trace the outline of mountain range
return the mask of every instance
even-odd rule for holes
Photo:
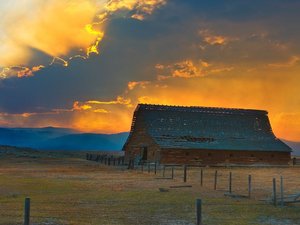
[[[0,128],[0,145],[6,145],[20,147],[27,147],[35,149],[46,150],[86,150],[90,151],[95,150],[114,151],[121,150],[123,145],[128,137],[129,133],[127,132],[112,134],[84,133],[71,129],[65,128],[45,127],[43,128]],[[293,155],[300,155],[300,142],[291,142],[293,141],[281,140],[293,149]]]
[[[113,134],[82,133],[78,131],[70,129],[64,128],[47,127],[43,128],[0,128],[0,145],[6,145],[20,147],[27,147],[35,149],[46,150],[90,150],[88,151],[97,150],[106,150],[104,151],[113,150],[111,151],[121,150],[123,145],[128,137],[128,132]]]
[[[281,139],[281,140],[287,144],[287,145],[293,149],[292,155],[300,156],[300,142],[297,142],[289,141]]]

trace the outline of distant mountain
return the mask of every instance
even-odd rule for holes
[[[121,150],[128,136],[127,132],[123,133],[113,134],[103,134],[85,133],[65,135],[60,137],[54,138],[48,140],[42,144],[43,149],[47,149],[49,150],[53,149],[74,150]]]
[[[300,142],[296,142],[284,140],[282,138],[283,143],[284,142],[293,149],[292,155],[295,155],[300,156]]]
[[[127,132],[116,134],[105,134],[85,133],[81,133],[75,130],[63,128],[46,127],[44,128],[0,128],[0,145],[7,145],[21,147],[27,147],[36,149],[49,150],[120,150],[125,142],[128,136]]]

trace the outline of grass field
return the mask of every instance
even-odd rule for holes
[[[300,224],[300,204],[293,204],[283,207],[275,207],[271,204],[260,200],[270,198],[272,189],[272,178],[283,176],[286,194],[300,192],[300,167],[286,168],[218,168],[218,181],[217,190],[214,190],[214,172],[217,168],[204,168],[204,186],[200,187],[200,168],[192,168],[188,170],[188,179],[186,184],[193,186],[189,188],[169,188],[173,185],[183,185],[182,168],[175,169],[175,179],[162,179],[162,170],[155,175],[144,170],[143,174],[140,170],[129,171],[124,167],[110,167],[91,161],[85,161],[84,154],[66,153],[62,155],[55,153],[31,154],[20,155],[16,158],[11,155],[5,157],[2,155],[0,161],[0,224],[4,225],[17,224],[22,224],[24,198],[28,196],[31,200],[31,224],[59,225],[64,224],[82,225],[87,224],[167,224],[171,225],[182,224],[195,224],[195,200],[200,197],[203,202],[203,224],[208,225],[242,225],[251,224],[274,225],[289,225]],[[228,176],[230,170],[233,175],[233,193],[247,196],[247,180],[248,174],[252,174],[253,186],[252,198],[231,198],[224,195],[228,188]],[[166,178],[170,176],[170,168],[165,171]],[[165,188],[166,192],[160,192],[158,188]]]

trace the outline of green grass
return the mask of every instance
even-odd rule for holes
[[[253,199],[232,199],[224,196],[224,190],[213,191],[208,180],[205,187],[200,187],[198,179],[192,177],[193,171],[190,171],[189,182],[194,187],[190,188],[171,189],[167,192],[160,192],[158,188],[162,187],[167,188],[171,185],[180,185],[182,181],[178,174],[176,180],[156,179],[157,175],[104,166],[97,163],[82,159],[66,158],[61,159],[57,158],[48,159],[42,158],[26,158],[10,159],[0,159],[0,224],[6,225],[15,224],[22,224],[24,198],[28,195],[31,199],[31,218],[32,224],[72,224],[76,225],[95,224],[122,224],[126,225],[139,224],[195,224],[195,198],[201,198],[203,202],[203,219],[205,225],[248,225],[253,224],[272,225],[284,224],[288,225],[299,224],[300,205],[293,205],[281,208]],[[236,169],[236,173],[247,174],[247,171]],[[220,186],[226,187],[224,179],[220,181]],[[292,169],[292,173],[297,176],[299,170]],[[214,171],[207,169],[207,174]],[[272,172],[264,170],[268,173]]]

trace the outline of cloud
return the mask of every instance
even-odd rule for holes
[[[105,7],[106,8],[108,12],[114,12],[118,10],[123,9],[134,11],[131,17],[140,20],[144,20],[146,16],[152,14],[154,10],[166,4],[167,0],[113,0],[108,3]]]
[[[90,105],[86,104],[81,104],[77,101],[75,101],[73,105],[73,110],[79,110],[77,111],[83,110],[87,110],[92,108]]]
[[[281,63],[272,63],[268,64],[269,67],[274,68],[281,68],[292,67],[296,65],[300,60],[300,58],[297,56],[293,56],[289,58],[288,61]]]
[[[0,113],[0,126],[9,127],[43,127],[51,125],[57,127],[68,127],[86,132],[91,132],[114,133],[128,130],[128,126],[130,126],[131,120],[131,113],[133,106],[126,100],[119,96],[116,100],[110,101],[95,101],[95,100],[83,102],[75,101],[71,108],[61,109],[54,109],[49,111],[41,112],[6,113]]]
[[[126,99],[120,96],[118,96],[116,100],[109,101],[105,101],[91,100],[86,101],[87,104],[102,105],[124,105],[130,107],[132,106],[131,103],[130,99]]]
[[[167,75],[158,75],[158,80],[162,80],[167,79],[174,77],[183,78],[191,78],[200,76],[204,76],[203,75],[201,68],[194,65],[193,61],[189,60],[186,60],[178,62],[170,65],[166,65],[158,64],[154,67],[159,70],[160,70],[160,73],[167,73]],[[205,62],[201,62],[204,66],[208,66],[209,65]]]
[[[145,0],[141,1],[135,0],[79,0],[75,1],[63,0],[58,1],[54,0],[41,1],[37,0],[31,0],[25,1],[13,0],[6,3],[0,3],[0,13],[3,17],[0,23],[0,29],[1,33],[0,38],[1,43],[0,50],[0,74],[0,78],[6,78],[17,74],[13,68],[22,67],[21,71],[17,71],[25,76],[30,75],[36,72],[33,68],[39,65],[48,66],[55,63],[59,63],[64,66],[68,66],[68,61],[75,57],[87,58],[92,54],[99,54],[99,45],[103,38],[106,26],[105,22],[110,18],[111,14],[117,14],[119,10],[130,10],[129,17],[141,20],[153,13],[153,11],[166,3],[166,0]],[[34,60],[34,51],[38,51],[53,58],[51,62],[46,58],[37,64]]]
[[[2,72],[0,72],[0,78],[4,79],[8,77],[15,76],[20,77],[24,77],[33,76],[34,73],[41,70],[42,69],[46,67],[43,65],[38,65],[30,68],[25,66],[13,66],[4,68]]]
[[[171,64],[170,65],[156,64],[155,67],[158,71],[159,75],[157,76],[157,80],[163,80],[173,78],[184,78],[186,79],[198,77],[204,77],[202,76],[217,74],[229,72],[235,68],[232,66],[214,65],[203,60],[199,59],[197,63],[192,60],[187,60],[189,59]],[[130,88],[133,84],[140,84],[140,82],[137,82],[133,81],[128,83],[128,84],[130,90],[134,88]],[[144,85],[149,83],[142,82],[143,86]]]
[[[227,37],[220,35],[216,35],[214,34],[210,31],[206,29],[205,30],[201,30],[199,31],[199,35],[202,37],[204,42],[210,45],[225,45],[229,43],[227,42],[233,41],[238,39],[236,38]]]
[[[127,85],[128,89],[128,90],[132,90],[138,86],[142,87],[143,88],[147,87],[145,86],[150,82],[148,81],[130,81],[130,83],[129,81]]]
[[[11,66],[17,64],[27,64],[22,60],[17,60],[21,57],[16,54],[24,55],[27,60],[31,59],[27,56],[31,54],[30,48],[37,49],[51,56],[60,56],[68,54],[72,48],[86,48],[97,39],[97,34],[92,33],[85,29],[86,25],[92,22],[97,12],[97,7],[93,1],[85,0],[80,0],[75,3],[66,0],[58,1],[51,0],[47,1],[30,0],[19,2],[10,1],[9,8],[4,12],[0,13],[6,15],[4,22],[1,23],[1,29],[4,34],[2,38],[2,46],[9,46],[7,49],[2,50],[0,55],[10,52],[10,57],[6,57],[5,61],[1,56],[0,63],[3,66]],[[14,47],[16,52],[4,50],[11,50],[10,46]]]

